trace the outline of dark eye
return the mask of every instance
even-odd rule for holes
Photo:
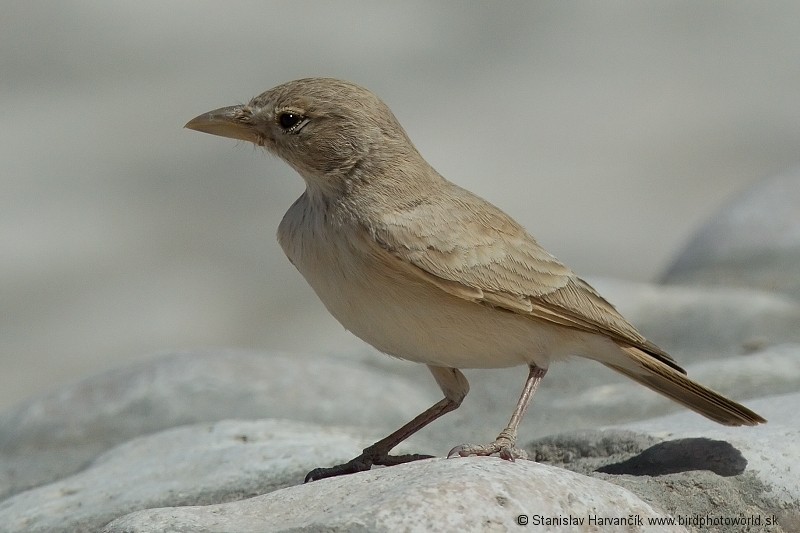
[[[281,112],[278,117],[278,121],[281,127],[285,130],[291,130],[305,119],[303,116],[297,113],[289,112]]]

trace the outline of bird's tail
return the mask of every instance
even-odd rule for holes
[[[629,356],[624,367],[610,362],[603,362],[606,366],[671,399],[704,416],[721,424],[731,426],[752,426],[767,422],[764,418],[740,404],[727,398],[712,390],[691,380],[685,375],[665,364],[638,348],[621,346],[620,348]]]

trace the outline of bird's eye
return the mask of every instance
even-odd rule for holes
[[[307,121],[304,116],[298,113],[285,111],[287,112],[281,112],[278,116],[278,123],[287,133],[294,133]]]

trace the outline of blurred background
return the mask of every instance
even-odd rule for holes
[[[303,189],[302,181],[285,164],[245,144],[181,129],[186,120],[214,108],[240,103],[275,85],[298,77],[327,76],[349,79],[372,89],[390,105],[422,153],[444,176],[494,202],[526,226],[552,252],[581,274],[654,281],[697,227],[733,195],[757,181],[800,163],[800,2],[514,2],[477,4],[457,2],[134,2],[5,0],[0,7],[0,408],[53,387],[158,351],[207,346],[330,352],[364,348],[330,317],[277,246],[274,235],[283,213]]]

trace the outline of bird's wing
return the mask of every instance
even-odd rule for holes
[[[646,339],[588,284],[546,251],[518,224],[501,210],[463,189],[453,186],[447,193],[405,209],[385,212],[371,218],[368,224],[372,242],[400,268],[458,297],[547,321],[564,326],[608,336],[618,342],[639,348],[672,367],[682,371],[672,357]]]

